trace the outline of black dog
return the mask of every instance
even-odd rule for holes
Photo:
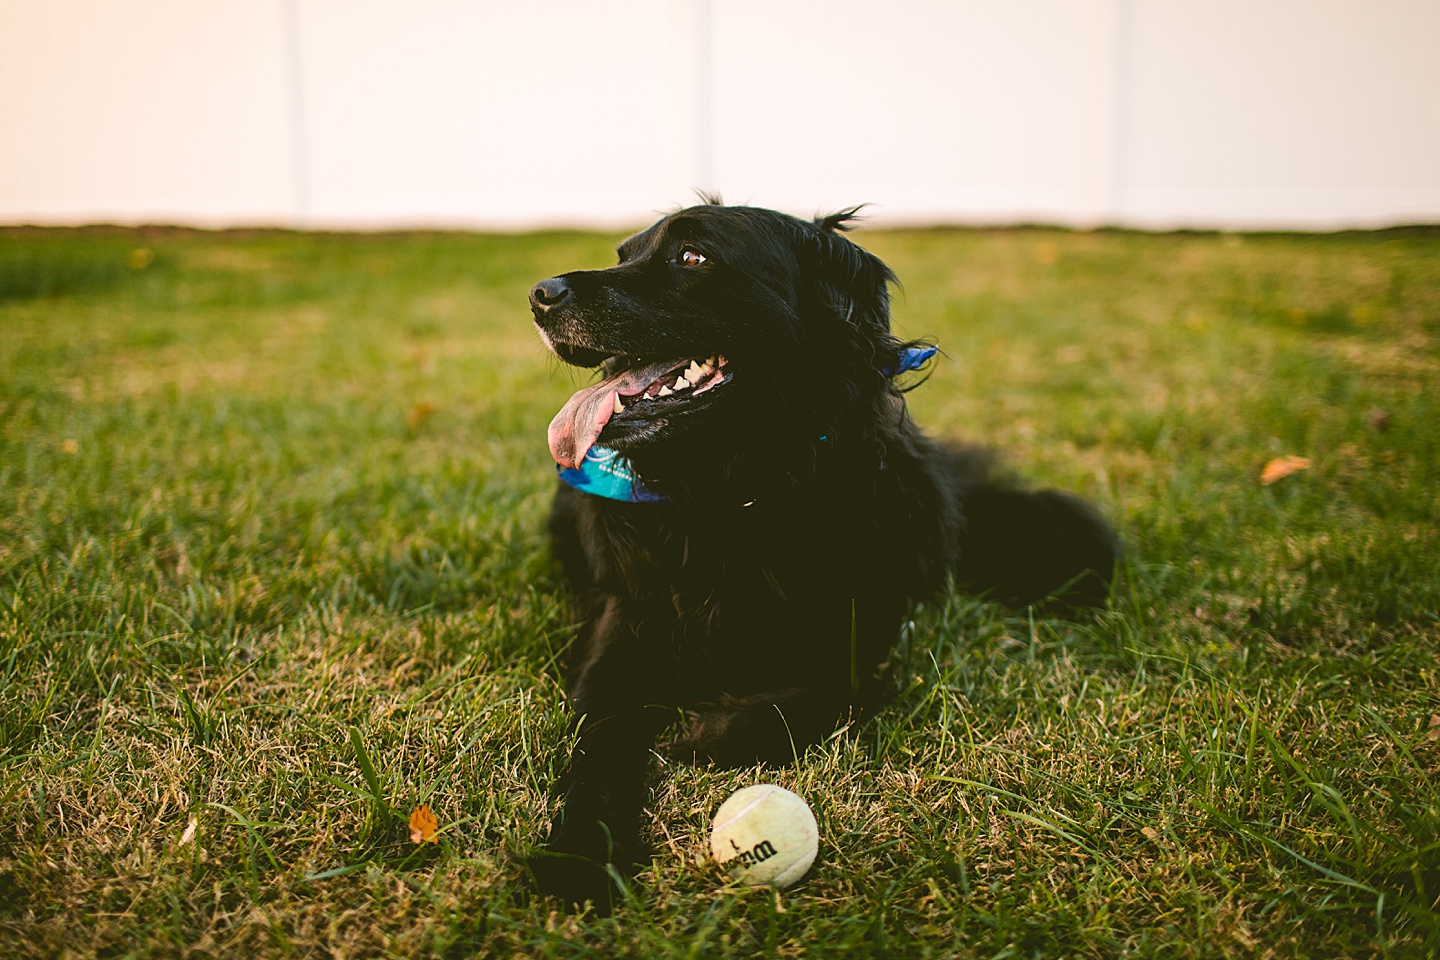
[[[887,266],[841,234],[854,209],[809,222],[764,209],[722,206],[716,201],[675,213],[619,245],[619,265],[544,279],[529,294],[535,322],[547,346],[565,363],[603,369],[602,382],[577,392],[550,424],[550,448],[563,469],[550,523],[555,552],[580,604],[581,631],[573,649],[568,686],[578,730],[563,788],[564,803],[544,848],[528,862],[541,891],[607,910],[614,894],[611,872],[628,873],[647,856],[639,831],[649,753],[661,731],[685,714],[671,753],[727,765],[790,761],[880,694],[880,671],[912,601],[942,591],[950,578],[1014,604],[1056,595],[1084,603],[1103,600],[1118,551],[1113,533],[1086,504],[1061,492],[1025,492],[1000,475],[985,452],[930,441],[909,420],[897,376],[929,353],[890,334]]]

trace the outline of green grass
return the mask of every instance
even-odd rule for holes
[[[524,294],[535,278],[611,262],[614,237],[574,233],[515,236],[0,230],[0,955],[132,957],[205,956],[1425,956],[1440,950],[1440,402],[1440,231],[1317,236],[1152,235],[1034,230],[858,233],[906,282],[895,311],[901,334],[937,337],[948,356],[911,399],[916,418],[937,433],[995,442],[1033,478],[1096,498],[1122,528],[1130,559],[1111,608],[1083,622],[1046,619],[957,596],[921,608],[895,659],[893,705],[784,771],[658,767],[649,812],[658,857],[613,919],[574,918],[529,895],[515,856],[546,826],[565,719],[556,666],[571,632],[542,530],[553,473],[543,438],[547,421],[579,381],[547,358],[531,329]],[[729,888],[704,859],[708,817],[735,787],[771,779],[805,794],[821,822],[821,858],[802,884],[780,894]],[[441,843],[412,846],[404,819],[422,801],[438,814]],[[1310,457],[1311,469],[1261,487],[1262,465],[1284,453]]]

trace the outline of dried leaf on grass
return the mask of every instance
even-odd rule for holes
[[[427,401],[420,401],[415,403],[406,411],[405,420],[407,427],[412,430],[416,430],[438,411],[438,407],[434,404]]]
[[[1293,455],[1288,455],[1270,460],[1265,466],[1260,477],[1261,485],[1269,485],[1291,474],[1308,469],[1311,465],[1311,460],[1307,458]]]
[[[427,804],[422,804],[413,811],[409,819],[411,841],[418,844],[425,842],[438,843],[438,821]]]

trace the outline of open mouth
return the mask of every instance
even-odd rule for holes
[[[674,404],[703,394],[728,379],[727,362],[723,356],[712,356],[703,360],[694,358],[677,363],[642,364],[621,371],[617,378],[626,378],[629,382],[616,388],[613,414],[618,415],[629,409],[644,405],[648,407],[665,402]],[[638,389],[633,385],[647,378],[648,383]],[[654,370],[660,370],[659,375],[650,378]],[[611,372],[608,362],[606,373]],[[631,376],[638,371],[639,376]]]
[[[654,361],[611,356],[604,364],[605,379],[598,384],[578,390],[551,422],[548,433],[549,445],[554,459],[563,466],[577,468],[586,453],[609,424],[639,423],[657,418],[699,402],[702,397],[731,379],[726,357],[713,355],[709,357]]]

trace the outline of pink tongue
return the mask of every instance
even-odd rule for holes
[[[675,366],[675,361],[663,361],[642,367],[632,368],[600,383],[577,391],[553,419],[548,429],[549,448],[555,461],[564,467],[578,468],[586,453],[594,443],[613,414],[616,395],[629,396],[639,394],[662,374]]]

